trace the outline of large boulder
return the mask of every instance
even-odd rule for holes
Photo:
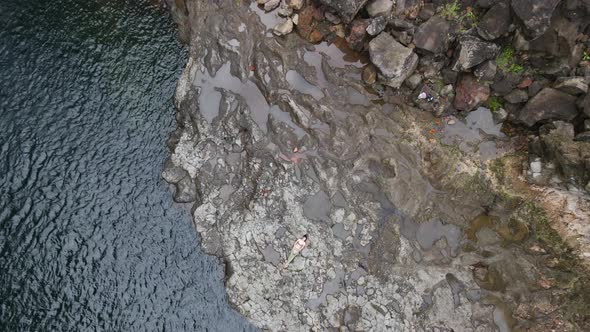
[[[509,31],[510,25],[512,20],[511,15],[510,7],[507,1],[500,1],[489,9],[479,22],[477,28],[479,35],[486,40],[493,40],[500,37]]]
[[[500,51],[500,47],[493,43],[484,41],[475,36],[465,35],[459,40],[459,50],[457,53],[453,67],[453,70],[460,71],[465,71],[487,60],[495,58]]]
[[[327,6],[332,8],[336,13],[338,13],[345,22],[348,23],[353,20],[356,15],[361,8],[366,4],[368,0],[319,0],[319,2]]]
[[[560,130],[553,130],[546,133],[542,133],[540,141],[544,159],[554,163],[565,178],[582,187],[586,186],[590,180],[590,143],[582,141],[573,141],[569,134],[565,135]]]
[[[380,78],[383,83],[394,88],[399,88],[406,78],[412,74],[418,65],[418,57],[411,49],[404,46],[395,40],[392,36],[385,32],[382,32],[369,43],[369,52],[371,61],[380,71]]]
[[[465,73],[459,78],[456,87],[456,93],[454,101],[454,105],[457,110],[466,111],[470,111],[479,106],[489,98],[490,92],[490,88],[486,85],[480,82],[470,73]]]
[[[522,22],[525,29],[525,32],[530,39],[535,39],[546,32],[550,25],[553,12],[560,1],[561,0],[512,0],[511,3],[512,8],[515,14]]]
[[[450,25],[447,20],[440,16],[436,15],[431,18],[419,27],[414,36],[414,43],[418,49],[424,50],[432,53],[439,54],[447,51],[449,42],[449,35]]]
[[[551,120],[556,120],[571,121],[577,116],[578,112],[576,106],[576,98],[570,95],[552,88],[545,88],[527,102],[525,106],[520,112],[517,117],[517,121],[525,124],[530,127],[542,121]]]

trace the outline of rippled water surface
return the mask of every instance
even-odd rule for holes
[[[148,3],[138,1],[34,0],[3,0],[0,7],[0,194],[0,331],[28,330],[169,330],[248,330],[252,329],[228,306],[221,278],[222,271],[214,259],[202,254],[188,211],[172,204],[171,194],[159,175],[166,153],[165,140],[175,124],[171,96],[185,59],[184,51],[177,42],[173,24],[163,11]]]

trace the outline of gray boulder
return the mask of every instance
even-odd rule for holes
[[[450,26],[447,20],[440,16],[436,15],[431,18],[419,27],[414,36],[414,43],[419,49],[438,54],[442,53],[447,51],[449,42],[449,32]]]
[[[367,13],[372,17],[387,15],[392,12],[393,5],[393,1],[391,0],[372,0],[366,7]]]
[[[498,54],[501,48],[496,44],[484,41],[474,36],[464,35],[460,40],[459,45],[459,49],[453,66],[453,70],[460,71],[465,71],[487,60],[495,58]]]
[[[178,203],[189,203],[193,202],[197,200],[198,196],[197,188],[194,181],[190,177],[186,177],[179,182],[175,184],[175,192],[173,196],[174,201]]]
[[[511,0],[511,6],[516,16],[520,19],[524,26],[526,35],[531,39],[535,39],[546,32],[550,25],[553,12],[560,1],[561,0]]]
[[[163,179],[167,182],[171,184],[175,184],[179,182],[184,178],[189,177],[189,173],[184,169],[180,167],[175,165],[169,158],[165,163],[164,168],[161,174]]]
[[[563,92],[550,88],[545,88],[538,93],[538,94],[528,101],[524,108],[520,112],[517,117],[517,121],[525,124],[530,127],[541,121],[552,120],[556,120],[571,121],[577,116],[578,112],[576,106],[576,98]]]
[[[404,46],[398,42],[388,33],[383,32],[369,42],[369,52],[371,61],[381,72],[380,78],[384,84],[388,85],[394,88],[399,88],[406,78],[412,74],[418,65],[418,57],[411,49]]]
[[[343,20],[347,23],[351,22],[354,18],[360,9],[366,4],[368,0],[319,0],[319,2],[331,8],[340,15]]]
[[[487,40],[493,40],[498,38],[508,32],[512,20],[511,15],[510,7],[506,1],[501,1],[491,7],[481,19],[477,27],[478,34],[483,38]]]

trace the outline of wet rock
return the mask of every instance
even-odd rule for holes
[[[435,54],[440,54],[446,52],[448,48],[449,38],[449,32],[450,26],[447,20],[438,15],[431,18],[419,27],[414,36],[414,43],[418,49],[434,53]]]
[[[388,15],[391,11],[393,7],[393,1],[391,0],[372,0],[367,4],[366,9],[368,14],[372,17],[374,17],[384,15]]]
[[[377,76],[377,71],[375,67],[375,66],[369,64],[363,69],[362,76],[363,81],[368,84],[373,84],[376,82]]]
[[[288,34],[292,32],[294,26],[293,22],[290,18],[285,21],[284,22],[277,25],[273,28],[273,33],[278,36],[282,36]]]
[[[367,36],[367,28],[370,24],[370,20],[364,19],[355,19],[350,25],[350,31],[346,38],[346,40],[351,48],[358,51],[362,50],[364,46],[365,40]]]
[[[317,0],[321,3],[331,8],[336,12],[340,14],[341,18],[347,23],[351,22],[361,8],[366,4],[367,0]]]
[[[373,19],[372,19],[369,25],[366,30],[369,35],[374,36],[378,35],[380,33],[384,30],[387,25],[387,18],[384,16],[380,16]]]
[[[527,101],[528,99],[528,94],[525,90],[515,89],[510,93],[504,96],[504,99],[508,102],[514,104],[522,103]]]
[[[406,47],[399,43],[389,34],[383,32],[369,42],[369,52],[372,63],[380,70],[382,80],[385,84],[395,88],[399,88],[406,78],[412,74],[418,65],[418,57],[411,49]]]
[[[477,27],[478,34],[483,38],[487,40],[493,40],[498,38],[507,33],[509,30],[511,22],[511,13],[509,5],[507,1],[501,1],[491,7],[479,21]]]
[[[545,88],[531,99],[528,102],[520,112],[517,117],[517,121],[525,124],[530,127],[541,121],[550,120],[559,120],[570,121],[574,119],[578,113],[576,107],[575,102],[576,98],[560,91],[550,88]]]
[[[485,61],[496,57],[500,51],[500,47],[493,43],[483,41],[475,36],[465,35],[459,40],[459,48],[453,68],[453,70],[460,71],[465,71]]]
[[[457,83],[456,89],[456,93],[454,101],[454,105],[456,109],[464,111],[471,111],[480,105],[488,99],[490,94],[490,90],[488,86],[481,83],[471,74],[462,74]]]
[[[476,68],[474,71],[474,75],[479,79],[485,81],[492,81],[494,78],[496,74],[497,70],[497,65],[495,61],[493,60],[489,60],[484,62],[478,66]]]
[[[588,82],[586,78],[582,77],[565,77],[561,78],[558,78],[555,83],[553,87],[558,90],[576,96],[580,95],[584,93],[588,90]]]
[[[175,165],[169,158],[165,164],[162,173],[162,178],[167,182],[171,184],[175,184],[179,182],[184,178],[189,177],[189,173],[184,169]]]
[[[542,35],[549,28],[553,12],[560,1],[561,0],[512,0],[511,3],[512,8],[516,16],[520,19],[524,26],[527,36],[532,40]]]
[[[197,200],[198,196],[197,188],[194,181],[190,177],[186,177],[175,184],[175,192],[173,196],[174,201],[178,203],[189,203],[193,202]]]
[[[268,12],[269,11],[271,11],[275,9],[280,5],[281,1],[282,0],[269,0],[264,2],[264,10]]]

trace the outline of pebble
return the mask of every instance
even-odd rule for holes
[[[453,119],[449,119],[451,120],[448,120],[447,124],[450,125],[454,125],[456,122],[457,121]]]

